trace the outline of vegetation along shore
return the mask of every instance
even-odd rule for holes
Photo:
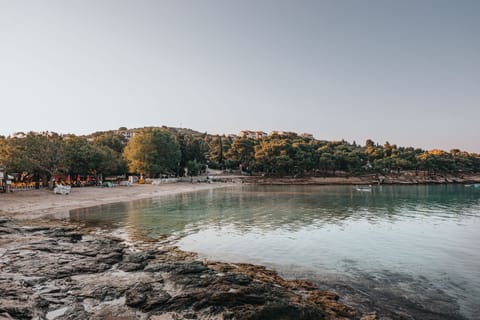
[[[129,174],[139,174],[146,178],[196,176],[205,172],[207,168],[250,176],[283,177],[317,177],[328,178],[376,175],[376,182],[383,182],[380,177],[409,172],[415,174],[407,180],[414,181],[432,181],[444,175],[460,177],[480,172],[480,155],[456,149],[447,151],[398,146],[387,142],[380,144],[368,139],[364,145],[343,141],[330,141],[315,139],[312,135],[289,132],[273,132],[269,134],[262,132],[243,131],[236,135],[213,135],[182,128],[150,127],[137,129],[121,128],[117,130],[93,133],[85,136],[63,135],[50,132],[36,133],[20,133],[7,137],[0,137],[0,179],[5,190],[7,180],[31,186],[46,186],[54,180],[76,185],[98,183],[109,177],[125,177]]]

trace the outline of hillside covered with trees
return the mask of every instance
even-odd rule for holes
[[[0,166],[8,173],[22,173],[38,180],[47,181],[52,177],[58,175],[73,175],[110,176],[132,174],[142,174],[147,177],[197,175],[207,166],[214,169],[239,170],[247,174],[262,174],[270,176],[312,176],[359,175],[374,173],[398,173],[406,170],[434,174],[448,173],[452,174],[473,173],[480,172],[480,155],[454,149],[448,151],[436,150],[429,151],[411,147],[398,146],[390,143],[379,144],[367,139],[364,146],[343,141],[324,141],[292,133],[276,133],[256,138],[240,137],[202,133],[187,129],[157,127],[128,130],[124,128],[114,131],[99,132],[86,136],[64,135],[49,132],[43,133],[22,133],[7,137],[0,137]],[[125,132],[132,133],[129,137]]]

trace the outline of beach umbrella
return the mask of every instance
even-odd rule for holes
[[[66,179],[67,183],[70,183],[71,178],[69,174]]]
[[[80,181],[81,179],[80,175],[78,173],[77,177],[77,181]]]

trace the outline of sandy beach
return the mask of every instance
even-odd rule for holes
[[[69,210],[94,206],[111,203],[130,201],[203,190],[233,186],[237,184],[223,183],[171,183],[167,184],[155,185],[148,184],[142,185],[122,186],[111,188],[92,187],[72,188],[71,193],[67,195],[54,194],[51,190],[44,189],[36,190],[17,191],[4,194],[0,194],[0,215],[7,216],[20,220],[25,220],[43,218],[63,218],[68,214]]]

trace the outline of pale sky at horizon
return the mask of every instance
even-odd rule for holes
[[[382,144],[386,141],[399,145],[448,150],[455,147],[472,152],[480,151],[480,1],[407,0],[325,1],[244,0],[240,1],[185,0],[159,1],[86,0],[78,1],[48,1],[0,0],[0,136],[20,131],[51,131],[80,134],[122,127],[179,126],[210,133],[235,133],[244,129],[268,131],[279,130],[313,133],[317,139],[355,141],[361,145],[369,138]]]

